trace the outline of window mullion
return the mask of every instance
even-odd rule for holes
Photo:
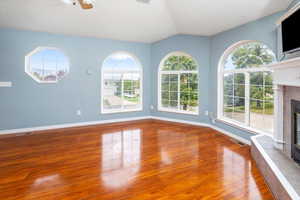
[[[245,121],[247,126],[250,126],[250,73],[248,72],[243,73],[245,74],[245,117],[246,117]]]

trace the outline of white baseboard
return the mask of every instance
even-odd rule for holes
[[[13,134],[29,132],[40,131],[55,129],[68,128],[84,126],[97,125],[122,122],[140,120],[149,119],[153,119],[172,122],[188,124],[198,126],[202,126],[211,128],[226,135],[239,141],[246,144],[251,145],[250,141],[244,138],[238,136],[223,129],[217,127],[213,125],[206,123],[195,122],[184,120],[175,119],[163,117],[151,116],[144,116],[140,117],[124,118],[119,119],[109,120],[93,121],[89,122],[75,123],[63,124],[57,125],[45,126],[26,128],[17,129],[5,130],[0,131],[0,135],[9,134]]]
[[[151,116],[145,116],[141,117],[123,118],[120,119],[108,120],[95,121],[76,123],[72,123],[56,125],[46,126],[35,127],[27,128],[14,129],[8,130],[2,130],[0,131],[0,135],[9,134],[23,133],[27,132],[40,131],[55,129],[68,128],[84,126],[97,125],[105,124],[122,122],[140,120],[147,119],[151,119]]]

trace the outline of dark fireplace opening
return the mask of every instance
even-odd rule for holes
[[[292,135],[291,139],[292,139],[291,145],[291,149],[292,157],[299,165],[300,163],[300,101],[292,100],[291,102],[292,110],[291,108],[292,118]]]

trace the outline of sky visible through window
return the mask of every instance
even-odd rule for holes
[[[105,72],[105,76],[104,78],[112,77],[113,76],[116,78],[120,78],[121,74],[123,76],[123,80],[124,79],[138,80],[140,77],[139,73],[140,71],[140,67],[138,62],[131,56],[125,53],[118,53],[109,57],[105,60],[103,65],[103,69]],[[130,73],[125,73],[128,72]]]
[[[69,68],[69,62],[67,57],[61,52],[57,50],[53,49],[44,49],[30,56],[30,64],[31,72],[33,73],[35,72],[39,74],[44,74],[44,76],[46,76],[50,74],[55,74],[60,71],[67,72]]]

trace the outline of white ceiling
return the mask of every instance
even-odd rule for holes
[[[207,36],[213,35],[218,33],[271,14],[286,9],[289,4],[292,0],[151,0],[150,4],[139,3],[135,0],[96,0],[95,8],[91,10],[83,10],[78,6],[64,4],[61,0],[0,0],[0,27],[6,27],[72,35],[86,36],[151,43],[177,34],[187,34]]]

